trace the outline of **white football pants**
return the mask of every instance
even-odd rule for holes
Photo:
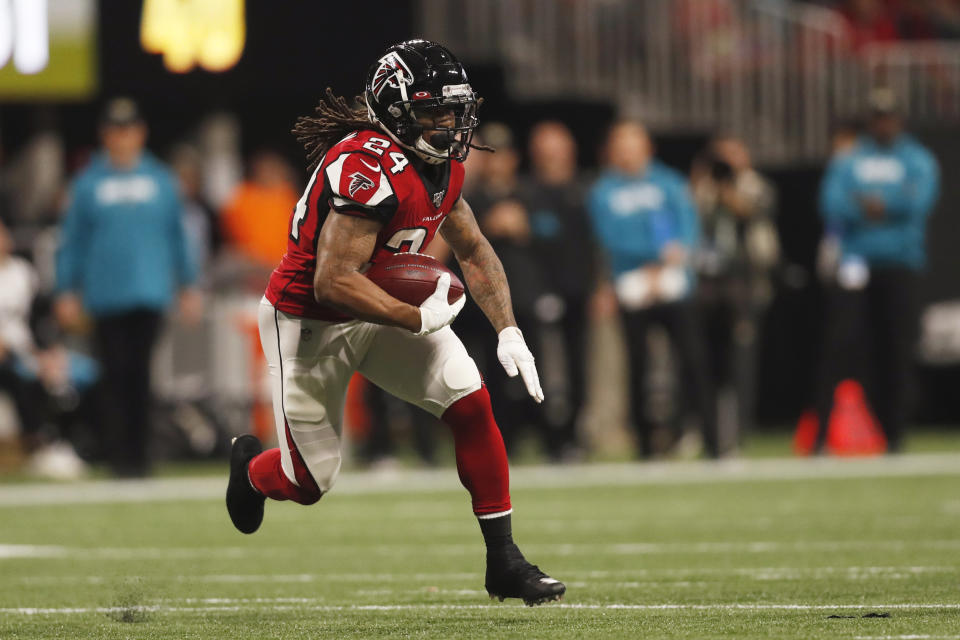
[[[287,445],[286,428],[320,490],[325,493],[333,486],[341,464],[339,437],[347,388],[354,371],[358,371],[371,382],[397,397],[440,417],[450,405],[481,387],[481,377],[476,365],[450,326],[426,336],[417,336],[404,329],[374,324],[357,320],[334,323],[294,316],[278,310],[265,297],[261,300],[258,315],[261,344],[269,366],[275,418],[283,471],[291,482],[297,484],[290,451]]]

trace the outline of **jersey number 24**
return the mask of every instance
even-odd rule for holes
[[[303,194],[297,203],[292,221],[290,236],[294,242],[299,242],[299,231],[305,220],[307,212],[307,200],[317,178],[320,168],[319,166],[314,172]],[[390,173],[396,175],[403,171],[410,162],[402,152],[394,151],[387,154],[392,162]],[[377,137],[371,137],[362,147],[382,157],[385,151],[390,145],[390,141]]]

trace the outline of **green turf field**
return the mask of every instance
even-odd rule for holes
[[[232,530],[219,496],[224,481],[218,478],[169,478],[143,483],[19,484],[0,486],[0,638],[541,638],[960,638],[960,455],[948,453],[859,461],[752,460],[721,464],[689,463],[517,469],[514,475],[515,536],[530,558],[569,586],[563,604],[529,609],[517,603],[491,603],[482,588],[483,555],[479,531],[452,469],[391,475],[345,474],[336,490],[313,507],[271,503],[261,532],[247,537]]]

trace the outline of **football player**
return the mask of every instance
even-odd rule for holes
[[[287,253],[273,273],[259,309],[259,332],[272,377],[274,410],[280,447],[264,451],[255,437],[244,435],[234,440],[226,502],[233,524],[243,533],[255,532],[263,519],[265,498],[313,504],[332,488],[341,463],[338,435],[348,382],[355,370],[390,393],[441,418],[453,431],[458,473],[468,492],[486,544],[486,588],[491,597],[522,599],[528,606],[561,598],[566,587],[527,562],[512,538],[507,456],[480,373],[450,325],[465,302],[465,296],[448,305],[449,274],[440,276],[434,293],[418,308],[396,299],[362,274],[368,264],[396,252],[418,252],[439,231],[455,253],[470,293],[499,335],[498,358],[510,377],[520,375],[536,403],[544,400],[534,360],[515,321],[504,270],[460,193],[464,175],[463,162],[471,149],[479,102],[460,63],[446,48],[425,40],[409,40],[392,46],[369,68],[363,100],[366,109],[354,109],[328,89],[312,117],[300,118],[294,131],[306,150],[312,176],[291,218]]]

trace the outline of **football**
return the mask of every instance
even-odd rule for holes
[[[460,279],[439,261],[429,255],[417,253],[397,253],[377,261],[366,271],[365,275],[395,298],[418,307],[435,291],[437,281],[441,274],[449,273],[451,282],[447,302],[452,303],[464,295],[464,286]]]

